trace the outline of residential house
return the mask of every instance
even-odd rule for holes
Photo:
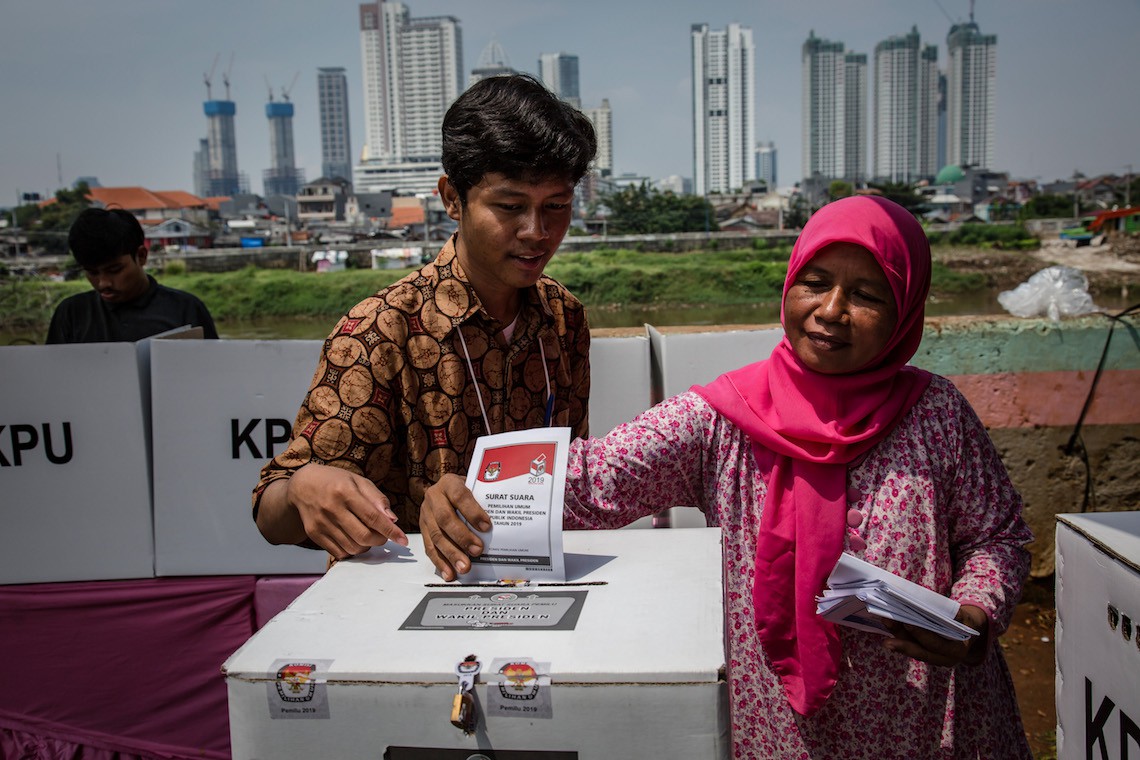
[[[332,178],[322,177],[303,186],[297,197],[297,217],[302,224],[326,224],[345,221],[348,199],[351,189],[350,183],[342,178]]]

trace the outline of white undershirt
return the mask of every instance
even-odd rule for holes
[[[509,344],[516,328],[521,311],[519,311],[511,323],[502,330],[502,333],[504,337],[504,341]]]

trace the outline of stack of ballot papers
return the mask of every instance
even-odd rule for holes
[[[870,632],[890,635],[880,619],[885,618],[922,627],[948,639],[963,641],[979,633],[954,619],[960,606],[957,602],[848,554],[843,553],[828,579],[828,587],[817,599],[817,612],[831,622]]]

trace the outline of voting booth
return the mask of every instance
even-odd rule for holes
[[[1059,758],[1120,758],[1140,756],[1140,511],[1058,515],[1056,534],[1056,662],[1057,745]]]
[[[706,332],[663,332],[647,324],[646,335],[650,345],[652,397],[657,401],[685,392],[695,385],[706,385],[722,374],[768,357],[784,335],[782,328]],[[665,527],[693,528],[706,525],[705,516],[690,505],[674,505],[653,517],[641,518],[627,528]]]
[[[663,332],[647,324],[646,329],[651,344],[653,390],[662,399],[682,393],[695,384],[707,384],[724,373],[767,358],[783,338],[784,332],[780,327],[748,330],[735,330],[697,333],[693,332]]]
[[[443,583],[424,554],[417,534],[408,550],[391,544],[337,565],[243,645],[223,666],[229,697],[232,754],[235,759],[300,757],[471,758],[723,758],[730,750],[723,622],[721,539],[719,528],[645,531],[570,531],[563,535],[567,581],[520,585]],[[471,654],[480,666],[470,695],[476,721],[470,734],[451,723],[464,661]]]
[[[251,495],[264,462],[287,446],[295,418],[319,358],[322,341],[197,341],[155,340],[150,351],[153,416],[155,567],[158,576],[249,574],[299,574],[324,572],[327,560],[326,553],[292,546],[274,546],[264,540],[252,519]]]
[[[150,491],[149,428],[145,358],[138,343],[101,343],[48,346],[8,346],[0,348],[0,483],[0,579],[3,584],[145,578],[152,577],[154,559]]]
[[[636,336],[600,338],[591,340],[590,360],[591,364],[591,390],[589,415],[590,435],[596,437],[603,436],[619,424],[629,421],[652,405],[649,340],[647,336]]]

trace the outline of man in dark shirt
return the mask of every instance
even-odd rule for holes
[[[201,327],[205,338],[217,339],[218,335],[212,319],[204,304],[194,295],[160,285],[144,269],[148,253],[142,228],[135,216],[123,209],[88,208],[81,212],[70,229],[68,242],[71,252],[84,271],[94,290],[69,297],[58,305],[53,315],[46,340],[48,344],[122,341],[133,342],[185,325]]]

